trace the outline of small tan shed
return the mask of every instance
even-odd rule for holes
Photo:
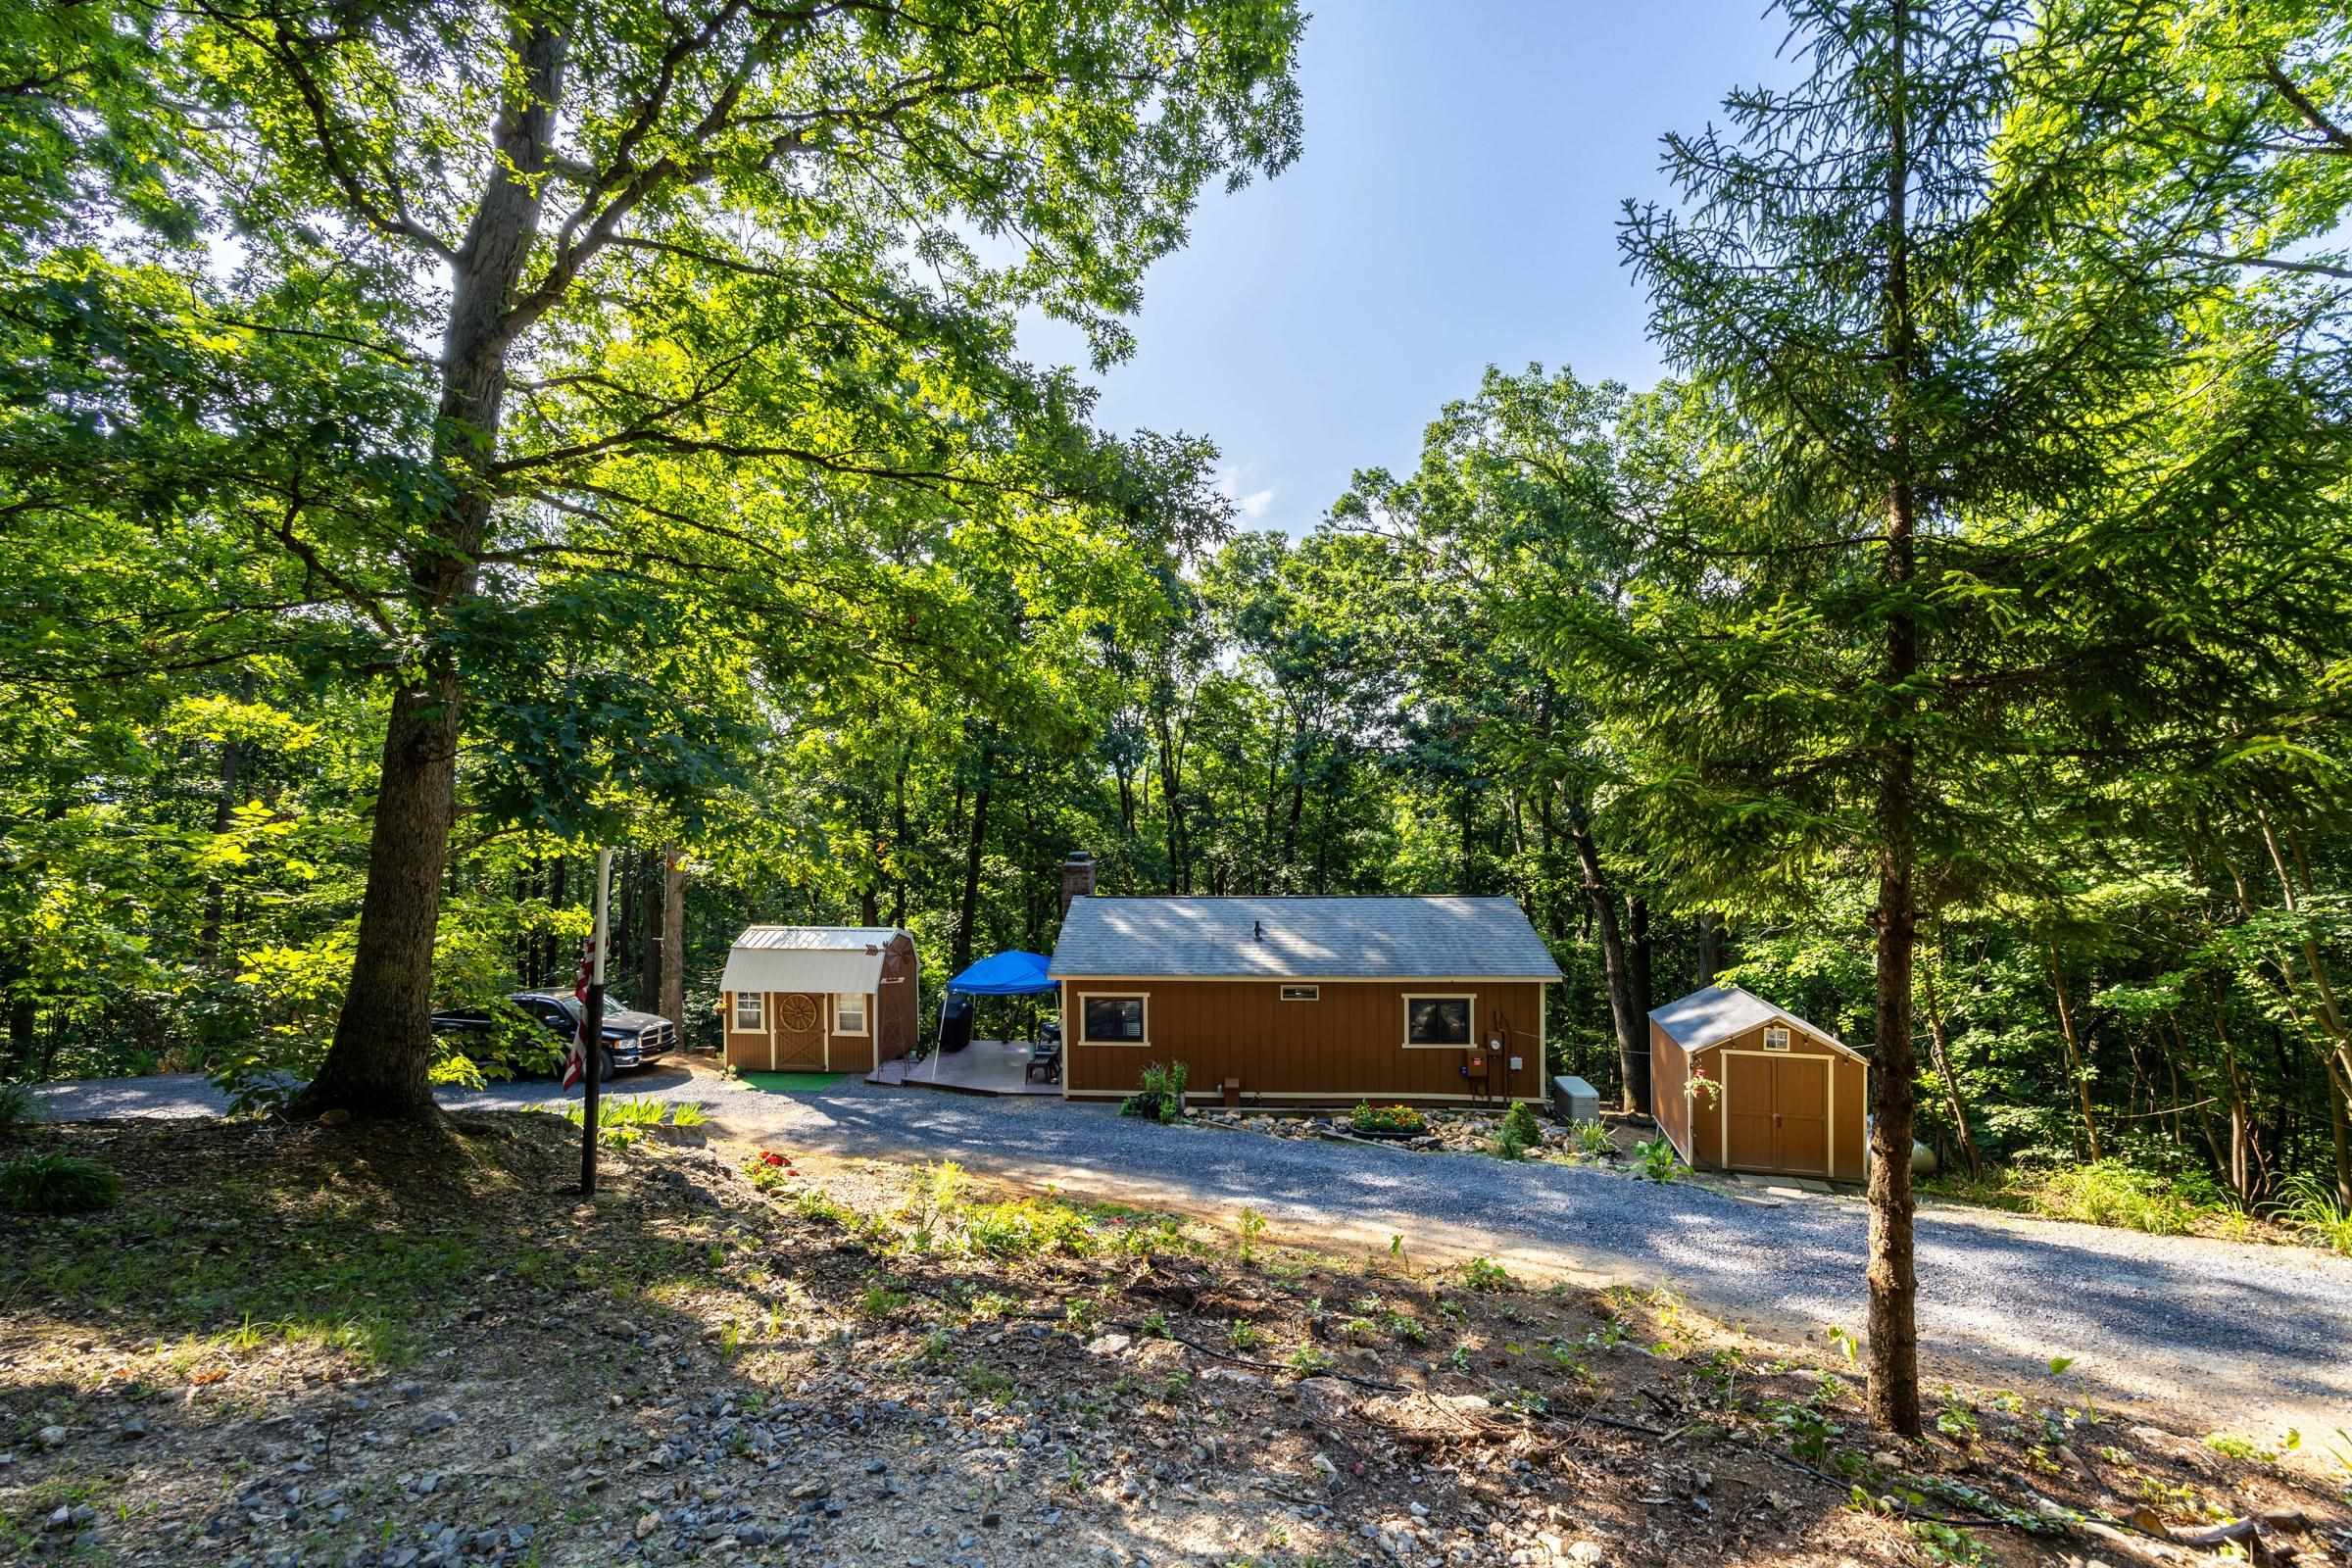
[[[1719,1169],[1856,1182],[1865,1178],[1868,1062],[1834,1036],[1738,987],[1706,987],[1649,1013],[1654,1109],[1659,1125],[1682,1157],[1694,1169]]]
[[[904,1056],[914,1042],[918,1018],[916,955],[910,935],[896,928],[758,925],[747,928],[733,944],[722,978],[720,1003],[726,1064],[746,1071],[874,1071],[882,1061]]]

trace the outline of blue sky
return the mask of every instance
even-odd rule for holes
[[[1792,68],[1776,59],[1785,24],[1761,14],[1763,0],[1323,0],[1307,28],[1302,63],[1304,155],[1283,175],[1228,197],[1219,186],[1203,194],[1188,247],[1150,273],[1135,355],[1100,378],[1102,423],[1208,435],[1221,448],[1246,525],[1309,530],[1359,466],[1411,467],[1424,425],[1444,401],[1472,391],[1486,364],[1570,366],[1582,376],[1648,384],[1660,368],[1644,337],[1645,303],[1618,259],[1614,226],[1623,198],[1668,194],[1657,170],[1659,134],[1719,120],[1722,94],[1736,84],[1787,79]],[[1040,360],[1085,364],[1075,333],[1033,321],[1023,341]]]

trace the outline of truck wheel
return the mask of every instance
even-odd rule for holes
[[[614,1056],[610,1047],[600,1047],[600,1083],[608,1084],[612,1081],[615,1073]]]

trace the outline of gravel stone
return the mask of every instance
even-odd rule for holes
[[[866,1156],[953,1157],[978,1172],[1073,1173],[1073,1182],[1107,1174],[1185,1196],[1207,1211],[1229,1214],[1246,1203],[1302,1235],[1347,1226],[1401,1234],[1408,1250],[1434,1226],[1493,1234],[1496,1215],[1512,1216],[1499,1242],[1556,1250],[1582,1268],[1672,1281],[1696,1304],[1749,1322],[1858,1323],[1864,1314],[1865,1205],[1844,1194],[1768,1207],[1688,1182],[1657,1184],[1591,1167],[1152,1124],[1044,1097],[994,1100],[846,1082],[813,1096],[770,1095],[710,1072],[664,1064],[625,1077],[616,1092],[701,1103],[731,1125],[803,1148]],[[2099,1346],[2099,1362],[2072,1374],[2096,1388],[2212,1410],[2216,1424],[2270,1426],[2284,1417],[2330,1415],[2352,1403],[2352,1261],[2302,1249],[2164,1237],[1931,1203],[1917,1218],[1920,1330],[1945,1353],[1976,1353],[1992,1366],[2017,1362],[2016,1324],[2033,1324],[2037,1352],[2072,1353]],[[200,1074],[36,1085],[38,1112],[48,1119],[220,1114],[225,1101]],[[451,1108],[516,1108],[570,1099],[552,1081],[522,1081],[440,1094]],[[2247,1295],[2259,1294],[2271,1309],[2246,1315]]]

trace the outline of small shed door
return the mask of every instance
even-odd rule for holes
[[[825,1066],[825,1022],[822,999],[811,994],[790,993],[774,997],[775,1061],[776,1070],[822,1070]]]
[[[1787,1055],[1727,1052],[1723,1054],[1727,1165],[1737,1169],[1826,1176],[1829,1170],[1829,1128],[1828,1105],[1830,1058],[1812,1055]]]

